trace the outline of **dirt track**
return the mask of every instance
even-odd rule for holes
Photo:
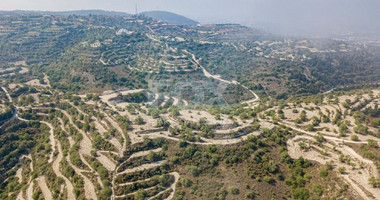
[[[46,200],[52,200],[53,198],[52,194],[46,183],[46,180],[44,176],[40,176],[42,177],[37,178],[37,182],[40,188],[45,199]]]

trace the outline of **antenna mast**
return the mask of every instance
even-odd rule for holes
[[[138,14],[137,3],[135,5],[135,14],[137,15]]]

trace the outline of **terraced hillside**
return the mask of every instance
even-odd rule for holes
[[[365,87],[359,84],[369,69],[374,71],[369,75],[375,83],[377,75],[375,58],[354,69],[342,69],[341,65],[354,66],[356,62],[343,58],[352,52],[375,55],[370,48],[334,41],[320,47],[318,41],[290,41],[280,42],[274,37],[271,42],[264,41],[268,35],[258,37],[256,32],[246,39],[226,40],[227,36],[239,35],[237,30],[253,31],[237,25],[182,26],[168,25],[144,17],[64,16],[10,14],[1,18],[1,42],[9,45],[1,50],[0,131],[0,199],[216,199],[380,199],[379,160],[380,90],[375,84]],[[315,84],[330,74],[312,71],[322,66],[311,64],[321,59],[338,71],[335,75],[354,76],[346,82],[360,88],[356,90],[343,87],[314,95],[305,95],[337,85],[346,85],[340,81]],[[293,91],[280,94],[274,84]],[[316,87],[310,92],[305,82]],[[251,58],[257,67],[251,68]],[[28,30],[40,32],[32,34]],[[182,30],[175,35],[177,28]],[[259,73],[258,77],[249,75]],[[292,96],[297,93],[304,96]],[[357,74],[358,67],[362,72]]]
[[[234,24],[229,24],[189,26],[171,25],[142,16],[134,16],[68,15],[40,15],[36,13],[10,13],[0,15],[0,34],[1,46],[0,57],[2,70],[15,70],[14,67],[27,65],[33,67],[34,75],[42,79],[42,71],[50,76],[55,87],[65,90],[114,89],[118,87],[147,88],[150,77],[170,74],[183,77],[187,75],[202,70],[198,67],[199,63],[212,74],[217,74],[227,80],[240,82],[250,89],[279,98],[291,95],[323,92],[335,87],[376,82],[380,78],[378,49],[374,47],[331,40],[286,38],[275,36],[246,27]],[[197,65],[191,55],[195,55],[198,60]]]
[[[108,91],[101,94],[74,95],[61,93],[51,89],[50,84],[31,84],[27,82],[22,84],[10,84],[3,88],[3,104],[15,107],[12,112],[18,112],[9,120],[4,122],[1,128],[3,141],[8,141],[15,136],[14,141],[2,146],[2,152],[11,152],[1,160],[8,164],[2,170],[2,197],[7,198],[27,199],[40,196],[46,199],[58,198],[117,199],[132,199],[149,198],[153,199],[190,198],[188,188],[196,187],[200,198],[211,198],[212,194],[200,188],[208,183],[205,178],[223,169],[229,173],[239,166],[252,178],[245,180],[247,187],[236,182],[241,178],[237,173],[225,183],[223,176],[215,179],[213,191],[218,190],[217,196],[227,198],[231,195],[244,195],[233,191],[244,191],[246,196],[255,196],[263,198],[294,197],[300,195],[339,197],[353,195],[357,198],[369,199],[378,197],[377,180],[378,175],[376,152],[378,140],[377,135],[377,104],[379,100],[379,90],[371,90],[345,94],[341,92],[330,93],[306,99],[295,99],[288,102],[262,101],[257,98],[233,107],[225,107],[195,108],[183,100],[153,94],[151,98],[144,98],[145,89]],[[310,173],[301,185],[294,182],[299,174],[290,171],[305,168],[304,174]],[[329,183],[331,187],[337,187],[342,180],[346,185],[338,191],[324,188],[323,184]],[[306,189],[319,182],[321,192]],[[26,145],[17,146],[17,142],[24,143],[29,138],[35,138]],[[271,193],[259,193],[269,188],[278,188]],[[264,165],[263,171],[254,169],[256,165]],[[327,181],[324,174],[329,174],[335,178]],[[303,157],[316,163],[309,162],[296,166],[304,162]],[[257,185],[252,189],[248,183]],[[291,196],[285,191],[292,191]],[[361,122],[369,124],[365,127]]]

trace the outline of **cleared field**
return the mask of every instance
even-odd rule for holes
[[[228,119],[228,117],[223,115],[220,116],[220,119],[216,119],[216,116],[210,114],[209,112],[200,110],[181,110],[180,113],[180,117],[185,120],[194,122],[198,122],[202,119],[204,119],[207,124],[213,125],[217,124],[230,125],[234,123],[231,119]]]

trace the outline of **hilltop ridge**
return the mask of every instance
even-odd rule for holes
[[[117,17],[125,17],[132,16],[132,14],[124,12],[112,11],[93,9],[95,10],[83,10],[61,11],[42,11],[28,10],[24,10],[0,11],[0,13],[5,13],[12,14],[10,13],[23,14],[42,14],[47,15],[64,16],[75,15],[80,16],[97,15]],[[179,25],[197,25],[199,22],[196,21],[176,13],[165,11],[146,11],[139,14],[170,24]]]
[[[95,15],[114,16],[131,16],[131,14],[124,12],[111,11],[101,10],[83,10],[63,11],[45,11],[25,10],[14,10],[12,11],[0,11],[0,13],[7,13],[26,14],[40,14],[64,16],[73,15],[84,16],[91,15]]]
[[[140,13],[142,14],[149,17],[165,22],[169,24],[182,25],[196,25],[200,22],[195,21],[191,19],[175,13],[164,11],[151,11],[147,12],[144,12]]]

